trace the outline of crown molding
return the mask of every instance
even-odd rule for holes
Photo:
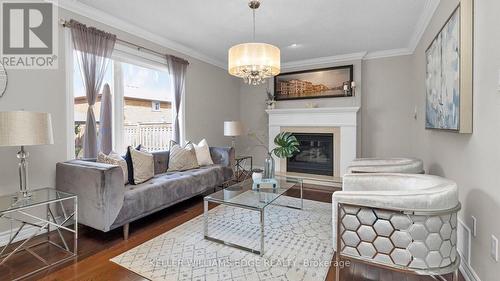
[[[370,52],[364,57],[364,60],[367,60],[385,58],[399,56],[411,55],[414,53],[407,48],[401,48],[399,49],[395,49],[378,51]]]
[[[138,37],[185,55],[216,66],[223,69],[227,69],[227,63],[213,58],[194,49],[143,29],[100,10],[87,5],[75,0],[45,0],[53,3],[61,8],[91,19]],[[419,18],[414,32],[411,38],[407,48],[402,48],[369,52],[361,52],[339,55],[286,62],[281,65],[283,70],[305,67],[311,67],[357,60],[368,60],[399,56],[409,55],[413,54],[436,10],[441,0],[426,0],[423,12]]]
[[[213,65],[226,70],[226,63],[212,58],[209,56],[179,43],[158,35],[136,26],[118,18],[100,10],[74,0],[61,0],[57,1],[45,0],[51,2],[59,7],[88,18],[128,33],[132,35],[159,45],[185,55]]]
[[[408,46],[408,50],[414,53],[424,33],[440,3],[440,0],[426,0],[423,12],[418,19],[415,31],[411,38]]]
[[[315,58],[303,60],[292,61],[281,64],[282,69],[290,69],[304,67],[312,67],[327,64],[337,63],[350,61],[361,60],[366,56],[367,52],[360,52],[356,53],[353,53],[341,55],[332,56]]]

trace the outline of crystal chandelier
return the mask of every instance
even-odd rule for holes
[[[231,75],[242,78],[247,83],[253,85],[258,85],[265,82],[265,79],[280,74],[280,51],[278,47],[268,44],[251,42],[253,43],[245,43],[236,45],[230,48],[228,52],[228,70]],[[248,5],[252,9],[253,15],[253,41],[255,41],[255,11],[260,5],[260,0],[251,0]]]

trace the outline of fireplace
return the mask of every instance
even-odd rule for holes
[[[334,134],[330,133],[292,133],[296,137],[300,144],[300,152],[287,160],[286,167],[287,172],[303,173],[308,174],[328,176],[334,176]]]

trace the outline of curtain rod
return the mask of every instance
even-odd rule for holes
[[[139,51],[145,51],[161,57],[164,58],[166,58],[167,54],[164,54],[151,49],[122,39],[119,39],[117,36],[116,41],[130,46],[133,47]],[[66,20],[62,19],[61,18],[60,23],[61,25],[66,28],[70,28],[71,26],[70,22]],[[185,61],[189,64],[190,63],[186,60],[182,58],[179,58],[180,59]],[[179,57],[174,56],[172,56],[177,58]]]

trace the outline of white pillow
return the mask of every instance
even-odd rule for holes
[[[102,163],[120,166],[122,168],[124,179],[124,184],[128,184],[128,172],[126,160],[116,153],[112,151],[109,155],[104,154],[103,152],[99,152],[97,159],[97,163]]]
[[[199,165],[202,166],[210,165],[214,164],[210,154],[209,146],[206,140],[207,139],[202,139],[199,144],[193,144],[194,146],[195,151],[197,160]]]
[[[133,173],[134,177],[134,184],[139,184],[145,182],[150,179],[154,177],[154,159],[152,154],[146,152],[141,149],[141,151],[131,148],[130,152],[132,160]]]

